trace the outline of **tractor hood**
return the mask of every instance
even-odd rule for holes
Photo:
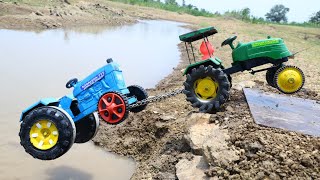
[[[123,78],[122,73],[122,72],[119,68],[118,64],[114,62],[111,62],[97,70],[84,79],[78,82],[74,87],[73,95],[76,97],[82,92],[85,91],[102,79],[107,79],[106,83],[107,82],[113,82],[115,78],[115,81],[116,79],[118,89],[122,89],[127,87],[125,86]],[[103,84],[107,89],[111,88],[111,89],[115,87],[115,85],[111,86],[110,84]],[[96,90],[101,89],[101,87],[97,85]],[[113,73],[112,74],[112,75],[109,74]]]
[[[292,54],[284,43],[283,39],[279,38],[267,38],[269,39],[260,40],[247,43],[239,43],[232,53],[234,63],[235,62],[240,61],[244,61],[249,59],[260,58],[270,58],[275,60],[277,59],[281,59],[285,57],[291,56]]]

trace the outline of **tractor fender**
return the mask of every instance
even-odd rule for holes
[[[37,107],[48,106],[50,105],[51,107],[53,104],[53,106],[58,104],[59,100],[55,98],[44,98],[30,106],[24,110],[23,110],[21,115],[20,118],[20,123],[23,120],[26,115],[34,109],[39,108]]]
[[[210,58],[206,60],[197,62],[189,65],[185,70],[183,74],[184,75],[188,74],[193,68],[196,68],[202,65],[207,66],[211,65],[216,68],[221,66],[222,65],[221,62],[222,62],[219,58],[215,57],[216,58]]]

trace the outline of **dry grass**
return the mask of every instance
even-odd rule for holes
[[[220,32],[210,39],[217,48],[215,55],[219,57],[223,60],[225,66],[228,67],[232,61],[231,56],[231,49],[227,47],[220,48],[220,45],[223,40],[234,34],[238,36],[237,41],[245,42],[265,38],[269,35],[273,37],[279,37],[284,39],[289,49],[294,52],[307,48],[314,47],[296,55],[296,59],[290,60],[289,64],[293,64],[301,68],[304,72],[306,76],[306,83],[305,87],[320,93],[320,66],[319,62],[320,58],[320,28],[309,28],[294,26],[283,25],[253,24],[247,23],[230,18],[217,18],[197,17],[185,14],[175,13],[153,8],[137,6],[102,0],[75,0],[67,0],[72,4],[82,3],[85,1],[92,4],[97,3],[121,11],[125,12],[125,16],[140,19],[163,19],[188,23],[194,28],[197,28],[205,26],[215,26],[218,30]],[[51,6],[61,5],[68,6],[61,0],[3,0],[5,1],[16,2],[33,6],[43,6],[42,9]],[[259,73],[254,76],[248,73],[240,73],[233,75],[234,82],[236,82],[244,79],[261,80],[265,81],[265,73]]]

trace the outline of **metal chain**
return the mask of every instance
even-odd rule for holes
[[[168,98],[171,97],[175,96],[182,93],[184,89],[178,89],[180,90],[175,90],[171,92],[160,95],[154,96],[152,96],[148,98],[137,102],[133,104],[129,105],[129,109],[145,105],[151,103],[160,101]]]

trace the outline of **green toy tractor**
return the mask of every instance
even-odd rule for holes
[[[283,65],[290,58],[295,57],[288,49],[281,38],[274,38],[268,37],[267,39],[244,43],[239,43],[235,48],[233,42],[238,36],[234,36],[229,38],[222,42],[221,46],[229,45],[232,50],[232,54],[233,62],[231,67],[226,68],[222,65],[222,61],[217,57],[213,56],[214,49],[207,37],[217,33],[217,30],[213,27],[208,27],[188,33],[179,36],[180,40],[185,42],[186,50],[188,54],[190,65],[185,69],[184,74],[186,77],[184,93],[187,97],[187,101],[191,102],[193,107],[199,108],[201,112],[215,112],[228,100],[232,79],[230,75],[238,72],[249,71],[253,74],[263,71],[267,71],[266,76],[267,83],[271,86],[276,88],[280,91],[287,94],[295,93],[303,87],[305,80],[302,70],[295,66]],[[202,61],[196,61],[192,42],[203,39],[200,49],[202,55]],[[256,70],[252,70],[252,68],[266,64],[271,64],[271,66],[267,68]],[[189,54],[190,48],[193,56],[193,62]]]

